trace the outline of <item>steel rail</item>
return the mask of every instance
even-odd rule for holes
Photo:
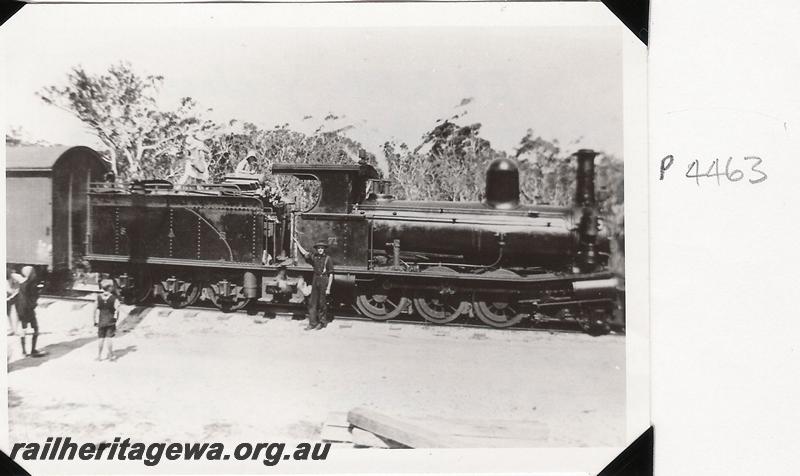
[[[534,327],[535,319],[525,319],[524,323],[506,328],[495,328],[482,323],[462,322],[456,322],[465,318],[460,316],[457,321],[442,325],[429,322],[418,316],[407,318],[400,317],[384,321],[378,321],[359,315],[354,311],[350,313],[334,314],[334,321],[339,320],[361,322],[368,322],[378,325],[386,325],[399,324],[442,329],[442,331],[455,328],[489,330],[496,331],[565,333],[574,334],[586,334],[578,328],[571,328],[573,323],[577,327],[577,323],[573,319],[567,320],[552,318],[539,319],[540,323],[561,324],[548,327]],[[253,315],[253,310],[257,313],[264,312],[270,309],[282,309],[273,313],[276,317],[280,314],[294,314],[299,311],[305,314],[305,306],[298,303],[280,304],[257,301],[252,304],[257,309],[248,308],[228,313],[233,314]],[[149,302],[138,306],[149,308],[168,309],[176,311],[209,311],[224,312],[212,305],[200,305],[196,304],[178,309],[172,307],[165,303],[157,302]],[[66,296],[51,294],[42,294],[39,298],[57,300],[90,302],[94,300],[86,297],[97,293],[85,290],[86,296]],[[624,328],[619,330],[618,326],[612,325],[612,335],[625,335]]]

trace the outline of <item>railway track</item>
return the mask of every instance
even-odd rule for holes
[[[349,310],[345,307],[341,307],[334,312],[334,320],[347,321],[360,321],[378,324],[397,324],[444,328],[484,329],[495,329],[479,321],[472,316],[468,316],[460,322],[453,322],[443,325],[433,323],[413,314],[408,314],[386,321],[376,321],[360,315],[354,310]],[[263,314],[269,318],[292,315],[292,319],[301,320],[305,318],[305,306],[299,303],[283,304],[278,304],[261,301],[256,301],[244,309],[231,312],[232,314],[251,315]],[[545,319],[531,320],[524,321],[518,325],[499,330],[530,332],[546,332],[583,333],[577,323],[572,320]],[[43,294],[39,297],[45,299],[75,301],[90,301],[96,293],[91,291],[72,291],[62,294]],[[184,307],[176,310],[212,311],[223,312],[209,302],[208,304],[196,304]],[[155,301],[151,301],[139,306],[147,308],[175,309],[167,304]],[[620,326],[612,326],[612,334],[624,335],[624,328]],[[478,322],[470,322],[473,318]]]

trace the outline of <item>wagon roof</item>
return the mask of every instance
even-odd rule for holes
[[[81,152],[93,154],[99,156],[96,151],[88,147],[82,146],[8,146],[6,149],[6,170],[52,170],[57,161],[68,151],[72,149],[81,149]]]

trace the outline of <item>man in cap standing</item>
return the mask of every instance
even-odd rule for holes
[[[305,330],[322,329],[327,326],[328,320],[328,299],[331,293],[331,289],[334,269],[332,260],[327,253],[328,244],[324,241],[320,241],[314,244],[314,252],[310,253],[295,239],[298,248],[304,257],[312,266],[314,271],[312,283],[312,289],[309,299],[308,308],[309,322]]]

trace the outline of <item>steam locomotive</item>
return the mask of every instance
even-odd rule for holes
[[[142,302],[154,294],[176,308],[191,305],[202,297],[226,312],[242,308],[252,301],[292,302],[300,278],[310,282],[311,267],[296,250],[295,237],[308,249],[312,243],[325,239],[336,267],[333,296],[337,304],[351,307],[373,320],[388,320],[413,312],[435,325],[475,317],[489,326],[503,328],[520,324],[525,319],[557,319],[577,322],[584,331],[594,334],[608,333],[613,316],[620,308],[617,278],[608,270],[609,244],[595,198],[593,150],[577,151],[577,181],[574,207],[522,206],[519,200],[519,172],[515,161],[503,158],[491,162],[486,173],[485,200],[481,202],[429,202],[396,200],[389,192],[389,185],[371,165],[275,164],[271,173],[318,181],[319,195],[314,207],[302,211],[272,195],[254,178],[231,176],[221,183],[177,186],[165,181],[147,181],[130,184],[93,183],[89,192],[89,232],[86,258],[95,270],[113,277],[127,302]]]

